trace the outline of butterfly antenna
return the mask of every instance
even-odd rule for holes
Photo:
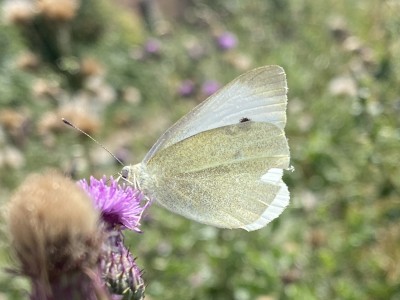
[[[123,166],[124,166],[123,162],[119,159],[109,150],[103,145],[87,133],[70,122],[64,118],[62,118],[62,120],[65,124],[70,126],[85,135],[102,148],[107,152],[117,161]]]

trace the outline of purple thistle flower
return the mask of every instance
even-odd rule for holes
[[[187,97],[191,96],[194,92],[195,86],[194,82],[191,80],[190,79],[182,81],[178,89],[178,93],[183,97]]]
[[[142,278],[142,272],[138,267],[134,258],[129,250],[124,244],[124,239],[122,229],[127,228],[139,232],[139,223],[144,212],[147,207],[152,202],[148,201],[142,206],[143,195],[140,191],[124,184],[120,185],[111,176],[109,180],[104,176],[102,179],[98,180],[91,176],[89,183],[84,179],[77,183],[86,191],[93,202],[95,207],[100,211],[102,219],[107,225],[105,229],[107,237],[102,246],[102,253],[99,265],[101,271],[102,277],[105,281],[113,300],[126,299],[144,299],[145,284]]]
[[[84,179],[79,181],[78,183],[88,194],[94,203],[95,207],[100,210],[103,221],[112,228],[116,227],[127,228],[134,231],[139,232],[140,221],[144,211],[150,203],[148,200],[143,206],[142,201],[144,197],[140,191],[124,184],[120,185],[111,176],[108,181],[105,176],[102,179],[98,180],[93,177],[90,177],[90,184]]]
[[[161,46],[161,44],[159,40],[152,38],[154,39],[150,39],[145,43],[144,48],[145,52],[152,55],[156,55],[160,54]]]
[[[215,93],[215,92],[219,90],[220,86],[220,85],[217,81],[213,80],[208,80],[202,84],[202,90],[203,94],[207,96],[207,97]]]
[[[228,50],[232,49],[236,47],[238,42],[236,35],[235,35],[231,32],[224,32],[218,36],[216,40],[218,47],[222,50]]]

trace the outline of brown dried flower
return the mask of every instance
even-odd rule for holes
[[[35,5],[33,1],[25,0],[7,0],[2,3],[2,12],[3,18],[6,23],[17,25],[24,25],[32,21],[35,16],[37,11]]]
[[[12,247],[19,261],[21,274],[31,279],[33,291],[30,299],[54,299],[67,299],[71,297],[75,299],[97,299],[95,294],[98,290],[97,264],[100,256],[102,237],[99,228],[99,214],[84,191],[79,188],[75,182],[53,171],[42,174],[31,174],[17,190],[10,201],[7,218],[8,227],[11,237]]]
[[[75,17],[78,10],[80,6],[80,0],[39,0],[38,3],[39,10],[43,16],[49,19],[56,21],[69,21]]]

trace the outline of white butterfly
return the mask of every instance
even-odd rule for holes
[[[127,166],[122,169],[121,176],[141,189],[147,197],[155,200],[169,210],[196,221],[223,228],[242,228],[249,231],[261,228],[281,214],[289,202],[289,192],[286,184],[282,181],[283,169],[288,169],[290,157],[288,144],[284,131],[286,122],[287,86],[284,70],[278,66],[265,66],[248,72],[237,78],[203,102],[182,118],[164,133],[147,154],[141,163],[131,166]]]

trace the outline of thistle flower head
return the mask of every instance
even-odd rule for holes
[[[183,97],[187,97],[191,96],[194,92],[195,88],[195,83],[191,80],[189,79],[182,81],[178,89],[178,93]]]
[[[152,38],[147,41],[144,46],[144,49],[147,54],[154,55],[159,55],[161,51],[161,44],[159,40]]]
[[[141,204],[143,196],[140,192],[124,185],[120,185],[111,177],[108,181],[105,176],[99,180],[91,177],[89,183],[82,179],[78,185],[71,180],[55,172],[50,172],[43,175],[35,174],[27,177],[26,181],[19,187],[10,201],[7,221],[13,249],[19,261],[19,273],[29,278],[32,284],[32,290],[30,296],[31,300],[44,299],[87,299],[91,300],[106,299],[143,299],[145,286],[139,269],[129,249],[124,245],[122,229],[126,228],[137,231],[142,214],[149,203]]]
[[[99,279],[98,262],[100,258],[104,236],[99,229],[99,215],[87,195],[71,180],[55,172],[49,172],[45,174],[34,174],[29,176],[17,190],[10,201],[7,218],[7,222],[11,239],[12,247],[19,262],[19,272],[32,280],[32,290],[31,299],[97,299],[96,292],[105,292],[102,285],[98,283]]]
[[[2,3],[1,8],[2,17],[6,23],[17,25],[24,25],[32,21],[36,14],[37,10],[34,2],[27,0],[7,0]]]
[[[213,80],[208,80],[204,82],[202,86],[202,93],[207,97],[213,94],[217,91],[218,91],[221,86],[220,85],[217,81]]]
[[[75,17],[80,6],[80,0],[39,0],[38,5],[40,12],[47,18],[51,20],[60,21],[69,21]]]
[[[124,184],[120,185],[111,176],[108,181],[105,176],[102,179],[98,180],[91,176],[89,183],[84,179],[78,182],[81,187],[85,190],[93,201],[95,205],[100,212],[104,222],[111,227],[117,227],[126,228],[135,231],[140,232],[139,227],[141,218],[144,211],[150,202],[146,202],[143,206],[142,201],[144,197],[142,193]]]
[[[106,176],[99,180],[91,177],[89,183],[85,180],[79,181],[79,185],[86,191],[99,211],[104,223],[106,224],[107,238],[102,246],[103,250],[102,257],[100,261],[100,270],[108,288],[114,299],[143,299],[145,287],[142,277],[142,273],[137,266],[134,258],[128,248],[124,245],[122,229],[127,228],[139,232],[139,223],[144,211],[150,202],[146,202],[143,206],[142,204],[143,196],[141,192],[125,185],[120,185],[111,177],[107,180]]]
[[[220,49],[225,51],[228,50],[232,49],[236,47],[238,42],[237,39],[236,35],[231,32],[224,32],[218,36],[217,39],[217,44]]]

